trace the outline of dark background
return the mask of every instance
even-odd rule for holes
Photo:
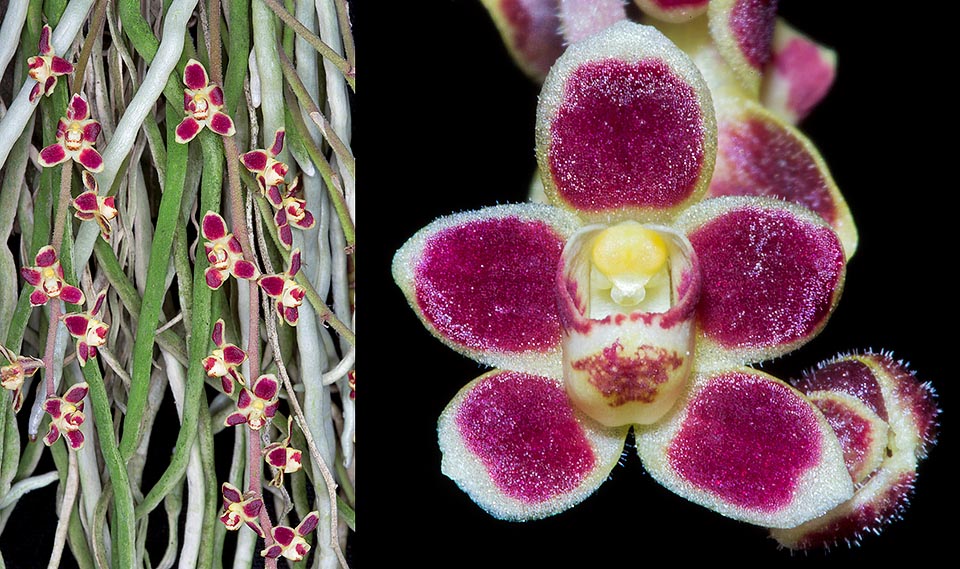
[[[491,21],[478,0],[444,0],[426,2],[361,2],[356,13],[363,78],[356,147],[364,162],[360,205],[363,239],[360,276],[366,308],[362,309],[361,404],[360,527],[355,554],[364,567],[382,566],[385,560],[404,560],[425,567],[486,566],[602,566],[683,561],[837,565],[861,562],[921,561],[949,549],[948,523],[958,502],[947,483],[952,443],[951,421],[955,310],[953,277],[946,273],[955,257],[952,233],[956,122],[952,94],[942,82],[954,65],[948,58],[946,19],[923,22],[863,5],[816,0],[781,0],[781,15],[805,33],[838,51],[838,77],[831,94],[800,127],[817,145],[849,203],[860,232],[860,247],[849,265],[843,299],[823,334],[800,350],[763,368],[786,378],[844,350],[890,349],[938,389],[942,409],[940,442],[920,468],[917,491],[903,519],[866,538],[859,548],[795,554],[779,550],[763,529],[730,520],[679,498],[650,479],[632,451],[593,496],[563,514],[538,522],[512,523],[493,520],[441,473],[435,420],[452,396],[485,368],[451,351],[424,330],[389,275],[391,255],[414,232],[440,215],[523,199],[535,168],[533,128],[538,88],[513,66]]]

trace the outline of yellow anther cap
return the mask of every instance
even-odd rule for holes
[[[595,239],[592,252],[592,262],[599,271],[612,280],[619,277],[649,278],[661,270],[667,262],[667,247],[658,233],[645,227],[634,221],[626,221],[603,230]]]

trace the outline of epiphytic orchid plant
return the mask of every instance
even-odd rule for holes
[[[495,369],[467,384],[440,415],[439,434],[443,472],[491,515],[508,520],[532,520],[560,513],[587,498],[611,474],[631,430],[641,462],[654,479],[678,495],[733,519],[767,527],[782,546],[797,549],[825,547],[878,529],[904,508],[918,463],[934,440],[937,410],[933,390],[885,352],[833,358],[792,385],[750,366],[800,348],[823,329],[838,301],[858,237],[849,210],[816,149],[789,121],[799,119],[824,92],[823,77],[796,72],[787,53],[799,37],[810,54],[827,53],[775,20],[776,3],[715,1],[675,11],[672,3],[637,2],[648,14],[645,25],[628,21],[622,2],[565,2],[511,2],[512,9],[529,11],[526,18],[507,18],[500,2],[486,2],[520,64],[543,82],[537,114],[536,140],[541,186],[534,203],[496,206],[437,219],[412,237],[394,256],[393,276],[426,328],[453,349]],[[761,74],[771,57],[780,62],[776,72]],[[569,47],[549,45],[560,29]],[[539,15],[563,25],[534,25]],[[522,30],[507,29],[518,20],[526,23]]]
[[[0,103],[0,527],[0,567],[217,567],[286,566],[280,558],[326,569],[348,566],[347,544],[354,527],[355,396],[353,379],[355,286],[353,281],[355,161],[351,148],[351,91],[355,91],[354,46],[346,0],[297,1],[292,14],[278,0],[157,2],[85,0],[46,2],[3,2],[0,74],[15,90]],[[263,156],[283,165],[282,171],[248,173],[254,149],[266,147]],[[56,512],[25,503],[44,491]],[[295,335],[279,329],[276,315],[297,327]]]

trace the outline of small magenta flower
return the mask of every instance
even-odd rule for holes
[[[292,326],[296,326],[299,318],[299,308],[307,291],[295,282],[294,277],[299,272],[301,262],[299,249],[295,249],[291,255],[290,266],[286,273],[260,276],[258,283],[265,293],[276,300],[277,315],[281,322],[285,322]]]
[[[53,93],[58,81],[58,76],[66,75],[74,71],[74,67],[71,63],[55,54],[51,41],[52,32],[49,25],[44,25],[41,30],[39,42],[39,55],[28,58],[27,63],[29,76],[38,82],[30,92],[29,101],[34,104],[42,93],[48,97]]]
[[[202,218],[201,232],[204,238],[209,241],[205,244],[205,249],[210,266],[205,271],[206,282],[211,289],[216,290],[225,282],[229,274],[241,279],[256,279],[259,275],[259,271],[254,264],[243,259],[243,254],[240,242],[233,234],[228,232],[225,220],[219,214],[209,211]]]
[[[289,446],[291,441],[293,420],[292,416],[288,418],[288,428],[286,437],[280,441],[274,442],[266,446],[263,451],[265,461],[277,470],[271,484],[277,487],[283,486],[283,478],[285,473],[292,473],[300,470],[302,466],[302,451]]]
[[[235,127],[231,118],[221,111],[224,104],[224,95],[220,86],[210,83],[206,70],[200,62],[190,59],[184,70],[183,81],[187,88],[184,91],[184,110],[187,115],[176,128],[175,139],[178,143],[184,144],[190,141],[206,126],[212,131],[223,136],[232,136],[235,132]]]
[[[51,167],[62,163],[71,158],[88,170],[95,173],[102,171],[104,167],[103,158],[94,147],[101,130],[99,122],[91,118],[89,104],[83,96],[74,94],[68,106],[66,116],[59,121],[56,134],[56,142],[42,149],[39,154],[39,163],[45,167]]]
[[[300,179],[298,175],[288,186],[274,219],[278,232],[278,237],[285,248],[289,250],[293,243],[293,234],[290,226],[294,225],[302,229],[310,229],[315,225],[316,221],[312,213],[306,210],[306,201],[297,196],[299,188]]]
[[[93,174],[85,169],[82,174],[83,185],[88,189],[73,199],[73,205],[76,210],[75,217],[84,221],[95,220],[99,225],[102,238],[108,242],[112,233],[110,222],[117,216],[118,212],[115,206],[115,196],[98,196],[98,184]]]
[[[240,160],[250,172],[256,174],[256,178],[262,194],[270,201],[274,208],[280,208],[282,203],[282,197],[278,186],[284,183],[284,177],[288,170],[288,165],[275,159],[283,150],[285,134],[285,129],[281,128],[276,131],[273,145],[268,149],[255,149],[240,156]]]
[[[17,355],[11,350],[0,344],[0,354],[8,360],[8,364],[0,367],[0,382],[3,388],[13,392],[13,407],[14,413],[18,412],[22,406],[23,401],[22,386],[26,377],[33,376],[43,365],[42,360],[31,357]]]
[[[281,555],[294,562],[302,560],[311,549],[310,545],[305,541],[304,537],[315,529],[319,522],[319,514],[316,510],[306,515],[296,528],[291,528],[287,526],[274,526],[271,531],[274,541],[272,545],[261,551],[261,556],[269,558],[277,558]]]
[[[219,519],[225,525],[227,529],[233,531],[238,529],[243,522],[261,537],[266,537],[259,523],[259,515],[263,505],[262,499],[254,492],[241,493],[239,489],[226,482],[222,484],[223,512]]]
[[[81,290],[64,282],[64,273],[56,251],[51,245],[41,247],[35,258],[37,266],[21,268],[21,276],[36,289],[29,296],[31,306],[40,306],[45,304],[49,298],[60,298],[69,304],[83,304],[84,296]]]
[[[43,440],[47,446],[51,446],[63,435],[70,447],[75,450],[80,450],[84,443],[84,436],[79,430],[85,418],[83,411],[84,406],[83,401],[89,389],[88,384],[84,382],[75,385],[68,389],[62,397],[50,397],[44,403],[44,409],[52,418],[48,432]]]
[[[271,374],[265,374],[258,377],[249,388],[245,387],[241,390],[237,403],[238,410],[227,417],[225,421],[225,426],[234,426],[246,423],[252,430],[259,430],[273,418],[279,405],[278,393],[279,383],[275,375]]]
[[[81,367],[85,366],[87,360],[96,356],[98,347],[103,346],[106,342],[109,325],[98,319],[97,316],[101,309],[106,296],[106,288],[97,295],[90,310],[85,313],[67,313],[61,317],[68,331],[76,340],[76,354]]]
[[[216,347],[210,355],[203,360],[203,364],[208,376],[221,378],[224,394],[231,395],[234,391],[234,379],[242,385],[246,385],[244,379],[237,367],[247,359],[246,353],[234,344],[226,343],[224,339],[224,329],[225,325],[223,319],[218,319],[213,328],[212,339]]]

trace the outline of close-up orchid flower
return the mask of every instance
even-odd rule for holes
[[[23,403],[23,394],[22,389],[25,378],[33,376],[43,365],[42,360],[27,356],[18,355],[8,348],[0,344],[0,353],[8,362],[0,367],[0,386],[12,392],[12,408],[15,414],[19,411]]]
[[[445,345],[491,369],[462,388],[438,415],[439,469],[492,517],[513,521],[537,520],[565,512],[620,475],[614,468],[635,454],[654,481],[689,501],[729,518],[769,529],[782,548],[824,549],[880,531],[905,510],[919,465],[936,439],[938,407],[932,387],[889,353],[867,350],[831,358],[800,379],[802,368],[784,370],[779,361],[825,332],[850,276],[847,265],[862,242],[850,209],[818,148],[794,123],[810,113],[832,79],[832,55],[776,18],[776,3],[702,2],[704,11],[672,24],[625,12],[619,1],[620,15],[573,36],[573,25],[553,29],[563,38],[543,75],[537,103],[534,146],[538,170],[531,195],[535,203],[496,205],[443,216],[422,228],[395,253],[392,275],[421,323]],[[550,2],[484,2],[498,27],[515,13]],[[816,77],[797,72],[790,49],[806,52],[806,71],[822,63],[828,71]],[[524,46],[541,57],[550,50],[527,35]],[[560,18],[578,2],[557,2]],[[431,375],[446,375],[432,364]]]
[[[66,110],[66,116],[59,120],[56,133],[56,142],[42,149],[39,154],[39,163],[45,167],[51,167],[71,159],[91,172],[99,172],[103,170],[104,166],[103,158],[94,147],[101,130],[99,122],[92,118],[89,104],[83,96],[75,94],[71,99]]]
[[[251,280],[259,277],[259,270],[254,264],[244,259],[242,246],[237,238],[228,229],[225,220],[219,214],[212,212],[207,212],[203,218],[201,226],[201,235],[207,240],[204,246],[209,265],[205,272],[206,283],[211,289],[218,290],[231,274],[239,279]]]
[[[203,359],[203,365],[208,376],[220,378],[222,388],[225,394],[230,395],[234,392],[234,382],[245,385],[245,381],[241,372],[238,368],[247,358],[246,353],[236,345],[225,341],[225,324],[223,319],[219,319],[213,324],[212,339],[215,347],[209,356]]]
[[[42,306],[51,298],[59,298],[68,303],[78,305],[84,303],[84,296],[82,291],[64,281],[64,272],[56,250],[51,245],[43,246],[37,253],[35,259],[36,266],[21,268],[21,275],[26,282],[34,287],[34,291],[30,295],[29,299],[32,306]]]
[[[296,282],[295,278],[301,267],[301,252],[297,248],[291,252],[288,269],[283,273],[263,275],[258,280],[258,284],[265,294],[273,300],[279,324],[285,323],[291,326],[296,326],[299,320],[299,309],[306,295],[306,290]]]
[[[63,58],[56,55],[51,42],[52,31],[49,25],[45,24],[41,29],[39,38],[39,54],[28,58],[27,65],[29,69],[28,75],[37,82],[32,89],[29,96],[30,101],[34,102],[42,95],[49,97],[53,93],[58,81],[58,77],[72,73],[74,69],[73,64]]]
[[[205,127],[222,136],[232,136],[235,132],[235,126],[231,117],[222,111],[224,104],[224,95],[221,87],[210,82],[209,76],[204,66],[198,61],[191,59],[185,67],[182,79],[185,86],[183,98],[183,105],[186,116],[179,124],[176,129],[176,142],[183,144],[188,143]]]
[[[288,165],[276,159],[284,150],[285,129],[279,129],[275,132],[273,144],[267,149],[255,149],[240,156],[240,161],[248,171],[256,175],[256,179],[261,192],[275,208],[280,208],[282,201],[280,186],[285,184],[284,178],[289,169]]]
[[[66,313],[62,318],[68,332],[74,337],[76,344],[76,355],[81,367],[86,365],[88,359],[96,357],[98,348],[106,344],[109,325],[99,319],[98,315],[103,307],[107,290],[101,290],[93,301],[89,310],[83,313]]]
[[[43,409],[51,418],[47,433],[43,439],[44,444],[48,446],[53,445],[62,435],[73,450],[79,450],[83,447],[85,438],[80,428],[86,417],[84,413],[84,401],[89,391],[89,386],[85,383],[79,383],[68,388],[63,396],[47,398],[43,404]]]
[[[73,200],[73,206],[76,210],[75,217],[84,221],[95,220],[99,226],[101,236],[105,241],[109,241],[112,230],[111,222],[118,214],[115,204],[115,197],[100,195],[96,179],[89,171],[84,170],[81,175],[85,190]]]

